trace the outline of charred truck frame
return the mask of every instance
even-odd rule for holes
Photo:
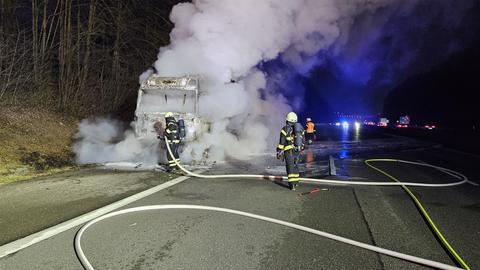
[[[166,124],[164,115],[168,112],[172,112],[176,120],[181,120],[184,124],[185,135],[184,140],[187,142],[197,139],[201,134],[207,130],[209,126],[207,122],[199,116],[198,106],[200,91],[200,77],[196,76],[172,77],[163,77],[153,74],[141,83],[138,94],[136,112],[135,110],[134,127],[136,136],[141,139],[146,138],[153,138],[159,135],[163,138],[163,134]]]

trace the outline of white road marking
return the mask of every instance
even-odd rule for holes
[[[329,159],[329,163],[330,175],[335,176],[337,175],[336,171],[335,162],[334,164],[334,159],[330,154]]]
[[[75,227],[122,207],[136,201],[141,199],[167,188],[180,183],[190,178],[190,176],[182,176],[169,181],[149,189],[133,195],[111,204],[64,222],[41,231],[4,245],[0,247],[0,258],[19,251],[32,245],[40,242]],[[197,172],[202,174],[203,170]]]

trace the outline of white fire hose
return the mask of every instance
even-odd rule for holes
[[[81,238],[84,232],[92,225],[105,219],[129,213],[154,210],[179,209],[214,211],[233,214],[265,221],[310,233],[347,244],[404,260],[438,269],[453,270],[458,270],[462,268],[402,253],[368,244],[300,225],[280,220],[241,211],[223,208],[197,205],[152,205],[132,208],[116,211],[94,219],[82,226],[75,236],[74,247],[80,262],[85,269],[90,270],[95,270],[84,253],[81,244]],[[322,184],[362,185],[377,186],[412,186],[435,187],[445,187],[459,185],[467,182],[468,178],[464,175],[458,172],[448,169],[428,164],[401,160],[389,159],[378,159],[373,161],[382,161],[406,163],[434,168],[444,172],[447,172],[463,180],[446,184],[430,184],[407,182],[373,182],[343,181],[323,179],[300,178],[301,181]],[[289,178],[282,176],[259,175],[247,174],[217,175],[200,175],[187,170],[173,158],[177,166],[188,175],[193,177],[210,179],[221,178],[248,178],[274,180],[286,180]],[[173,157],[167,138],[165,138],[168,152]]]
[[[468,178],[464,175],[458,172],[445,168],[428,164],[394,159],[373,159],[370,161],[375,161],[396,162],[417,165],[433,168],[441,171],[450,173],[462,180],[456,182],[439,184],[432,184],[409,182],[369,182],[355,181],[333,180],[325,179],[303,178],[299,178],[300,181],[321,184],[330,184],[353,185],[380,186],[410,186],[433,187],[449,187],[463,184],[468,182]],[[183,172],[192,177],[208,179],[229,178],[250,178],[255,179],[278,180],[288,180],[288,177],[284,176],[261,175],[247,174],[210,175],[205,175],[197,174],[188,170],[178,163],[175,158],[172,158],[176,164]],[[167,149],[170,155],[173,156],[167,138],[165,138]]]

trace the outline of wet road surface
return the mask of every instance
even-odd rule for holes
[[[112,218],[95,225],[85,233],[82,247],[96,269],[429,269],[424,267],[291,229],[229,214],[187,210],[163,210],[128,214]],[[354,187],[346,185],[314,185],[302,183],[296,193],[267,180],[230,179],[191,179],[142,199],[123,208],[161,204],[190,204],[223,207],[258,214],[291,222],[393,250],[449,264],[454,264],[427,226],[410,199],[400,187]],[[386,177],[365,166],[362,161],[369,158],[395,158],[429,163],[460,171],[478,183],[480,179],[480,157],[450,150],[431,143],[384,135],[371,130],[358,130],[335,127],[322,127],[318,141],[302,153],[301,175],[345,180],[373,180],[390,181]],[[480,268],[480,188],[467,184],[458,187],[442,188],[411,188],[423,203],[439,228],[455,249],[474,270]],[[82,269],[73,250],[73,239],[78,227],[0,259],[0,269]],[[233,162],[216,165],[208,174],[233,173],[284,174],[284,166],[272,155],[254,159],[250,162]],[[456,180],[436,170],[397,164],[380,164],[378,165],[401,180],[431,183],[451,182]],[[321,188],[318,192],[299,197],[313,188]],[[331,169],[331,159],[338,175],[330,177]]]

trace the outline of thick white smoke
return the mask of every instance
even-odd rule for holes
[[[109,119],[85,119],[80,123],[78,132],[75,137],[80,141],[74,144],[74,148],[77,158],[77,162],[82,164],[91,163],[101,163],[123,161],[153,163],[157,161],[157,150],[156,141],[144,142],[139,142],[131,130],[123,131],[122,125],[117,121]]]
[[[180,4],[174,7],[171,14],[171,19],[176,25],[171,34],[171,45],[161,49],[155,67],[160,76],[179,76],[197,74],[204,78],[203,88],[204,94],[200,99],[200,114],[214,124],[212,132],[190,147],[196,148],[200,145],[211,150],[215,149],[215,158],[222,158],[226,155],[244,160],[253,154],[261,153],[273,147],[279,129],[284,122],[284,116],[290,109],[289,102],[279,94],[266,90],[261,98],[258,91],[265,88],[267,78],[256,67],[259,63],[274,59],[282,55],[284,59],[294,64],[301,64],[305,59],[330,46],[339,38],[342,30],[347,31],[355,14],[384,5],[386,1],[293,0],[292,0],[204,0]],[[184,154],[201,153],[198,149],[192,152],[187,148]],[[232,79],[237,83],[229,83]],[[273,139],[270,143],[267,138]]]
[[[280,57],[288,63],[299,66],[311,56],[322,50],[327,50],[336,42],[343,42],[348,39],[348,31],[356,15],[387,5],[395,0],[215,0],[195,0],[191,3],[180,3],[173,8],[170,18],[175,25],[171,33],[171,44],[160,49],[158,59],[154,65],[159,75],[168,76],[201,75],[202,79],[202,92],[199,107],[201,116],[212,123],[211,130],[197,141],[186,145],[183,152],[183,159],[200,159],[205,149],[209,149],[209,157],[216,160],[228,157],[239,159],[246,159],[253,155],[273,150],[279,129],[284,123],[284,116],[291,109],[290,104],[281,94],[266,88],[268,78],[258,68],[259,64]],[[78,137],[84,139],[75,147],[79,162],[114,161],[137,158],[144,149],[127,134],[125,141],[114,145],[102,139],[103,146],[97,141],[101,139],[90,139],[98,133],[84,130],[103,129],[88,123],[82,123]],[[122,155],[124,147],[130,149],[131,155]],[[140,76],[141,81],[151,74],[150,70]]]

